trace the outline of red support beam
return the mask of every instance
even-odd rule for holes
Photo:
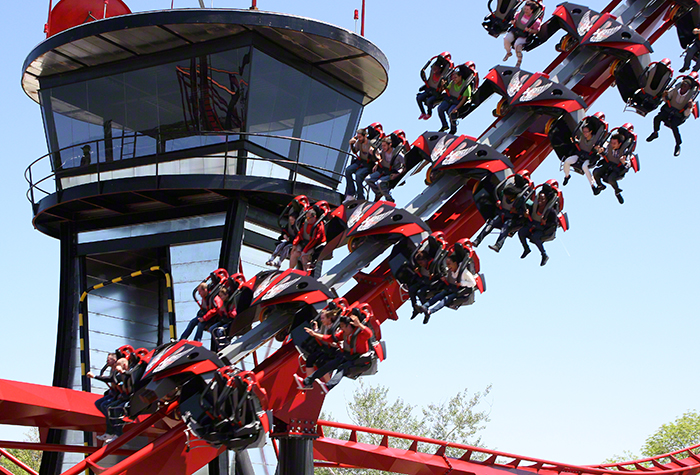
[[[173,403],[166,409],[153,414],[142,421],[134,425],[128,432],[121,436],[111,443],[104,445],[98,450],[62,474],[63,475],[77,475],[81,472],[92,466],[105,457],[113,453],[122,446],[140,435],[158,421],[162,419],[177,407],[177,403]]]
[[[101,473],[101,475],[132,475],[155,474],[191,474],[195,472],[219,455],[225,452],[225,447],[217,449],[202,441],[198,441],[190,449],[185,431],[186,427],[184,423],[180,423],[165,434],[124,460]]]
[[[93,447],[73,445],[50,444],[46,443],[28,442],[4,441],[0,441],[0,448],[10,449],[31,450],[53,452],[92,454],[102,449],[99,447]],[[114,455],[128,456],[136,452],[134,450],[120,449],[110,452]]]
[[[105,426],[104,416],[97,409],[93,403],[101,396],[95,394],[68,389],[11,381],[0,379],[0,424],[6,424],[88,431],[103,431]]]

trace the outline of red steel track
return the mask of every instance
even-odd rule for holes
[[[582,466],[570,465],[432,439],[326,421],[317,421],[321,432],[323,427],[350,431],[348,439],[343,440],[321,437],[314,442],[314,459],[330,461],[317,465],[335,467],[355,467],[414,474],[442,474],[459,475],[464,474],[495,475],[507,473],[513,474],[527,472],[551,474],[573,473],[583,475],[601,475],[632,471],[673,475],[696,475],[700,470],[700,457],[693,452],[700,448],[700,444],[668,454],[638,461],[596,466]],[[357,442],[372,435],[379,443]],[[459,455],[447,456],[448,450]],[[396,448],[397,443],[406,448]]]
[[[594,466],[569,465],[413,436],[325,421],[317,421],[321,437],[314,441],[314,456],[320,466],[343,467],[359,467],[414,474],[463,474],[496,475],[505,472],[571,473],[597,475],[632,471],[684,475],[694,475],[700,471],[700,457],[693,453],[697,446],[655,458],[617,464]],[[92,454],[65,474],[74,474],[90,466],[104,475],[158,473],[191,474],[222,452],[197,441],[188,451],[184,424],[159,413],[128,426],[125,435],[104,449],[0,441],[0,447],[28,448]],[[64,389],[0,380],[0,423],[96,432],[104,430],[103,418],[93,405],[98,395]],[[287,423],[289,431],[309,431],[293,421],[316,421],[323,402],[321,390],[298,392],[292,376],[298,369],[298,354],[290,342],[256,366],[255,371],[262,387],[266,389],[275,417]],[[356,275],[357,285],[345,295],[349,302],[362,301],[370,304],[381,321],[398,318],[396,312],[405,300],[385,261],[368,274]],[[472,235],[484,224],[472,200],[470,187],[465,186],[427,221],[433,231],[442,230],[449,242]],[[517,138],[505,151],[518,171],[525,169],[535,170],[551,151],[546,134],[526,132]],[[614,82],[606,65],[588,75],[572,89],[590,105]],[[673,25],[670,21],[662,21],[663,14],[676,3],[668,0],[642,23],[636,31],[653,43]],[[121,450],[122,440],[146,434],[151,442],[136,453]],[[113,467],[100,471],[99,459],[108,453],[130,455]],[[323,437],[322,427],[350,430],[348,441]],[[380,438],[378,445],[358,441],[358,434]],[[545,71],[550,72],[567,57],[561,53]],[[621,0],[613,0],[603,11],[612,11]],[[395,448],[397,439],[409,448]],[[433,447],[432,452],[426,451],[425,445]],[[454,450],[460,453],[458,457],[451,456]]]

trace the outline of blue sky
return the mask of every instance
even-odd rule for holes
[[[640,174],[629,174],[621,183],[626,201],[621,207],[609,190],[594,198],[583,176],[575,175],[563,191],[572,229],[547,245],[550,262],[540,269],[537,253],[520,261],[520,244],[512,239],[498,255],[484,245],[478,250],[489,289],[468,309],[440,311],[426,327],[417,319],[409,322],[410,309],[402,308],[399,321],[384,324],[389,358],[368,382],[391,386],[390,395],[418,405],[445,399],[462,389],[479,390],[494,385],[488,401],[492,421],[482,436],[488,448],[567,463],[593,464],[624,450],[636,451],[655,429],[697,405],[698,381],[690,375],[696,361],[695,335],[700,329],[695,295],[699,254],[695,244],[698,227],[696,163],[699,147],[698,123],[691,119],[681,129],[684,139],[682,156],[674,158],[672,133],[664,127],[653,145],[643,141],[652,129],[651,119],[625,112],[618,91],[610,89],[589,111],[604,111],[612,127],[632,121],[639,136]],[[0,190],[6,222],[2,248],[3,342],[0,346],[0,378],[51,384],[56,335],[59,243],[33,229],[23,173],[29,163],[47,152],[39,108],[20,89],[21,69],[25,57],[42,38],[48,0],[28,0],[5,4],[1,32],[6,67],[0,73],[4,107],[0,139],[4,152],[4,183]],[[502,39],[490,38],[479,24],[487,12],[486,1],[444,0],[438,10],[421,1],[368,1],[366,36],[385,52],[390,64],[389,88],[363,112],[362,125],[378,121],[388,130],[403,128],[411,141],[427,129],[440,128],[436,115],[429,122],[419,121],[414,98],[420,83],[418,72],[428,58],[447,49],[458,63],[474,60],[482,76],[503,58]],[[258,0],[261,9],[311,17],[353,30],[352,14],[361,1],[345,2]],[[478,136],[491,121],[490,111],[495,104],[487,103],[460,124],[459,132]],[[674,30],[655,44],[652,59],[670,58],[677,71],[681,52]],[[523,69],[543,70],[555,56],[553,46],[558,37],[525,56]],[[347,420],[343,406],[356,384],[347,380],[331,393],[326,407],[340,420]],[[563,176],[553,153],[533,176],[537,183]],[[399,206],[406,204],[423,184],[420,176],[394,193]],[[169,8],[171,0],[127,1],[134,11]],[[23,431],[0,427],[0,439],[20,439]],[[248,2],[214,0],[214,7],[248,7]],[[197,7],[197,0],[175,0],[175,7]],[[600,10],[607,2],[591,0],[589,6]],[[547,16],[555,8],[550,1]]]

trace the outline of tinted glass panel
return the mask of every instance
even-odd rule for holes
[[[70,147],[61,152],[60,162],[63,168],[71,168],[83,164],[132,158],[226,142],[225,137],[218,135],[220,131],[238,131],[245,123],[250,56],[248,47],[235,50],[183,60],[153,67],[90,80],[81,83],[55,87],[48,91],[49,104],[44,104],[45,112],[53,114],[55,126],[56,144],[60,149]]]
[[[359,103],[309,75],[258,50],[245,47],[225,52],[198,56],[151,67],[42,90],[42,104],[48,129],[51,152],[63,149],[55,158],[54,169],[71,168],[94,163],[115,161],[223,143],[228,139],[220,132],[246,131],[265,135],[249,139],[272,153],[287,159],[330,170],[322,173],[337,179],[346,159],[345,155],[322,146],[301,143],[271,136],[302,138],[343,150],[358,123],[361,107]]]
[[[253,79],[250,90],[249,132],[283,136],[293,136],[343,149],[347,148],[347,143],[358,122],[361,106],[346,96],[288,65],[279,61],[256,49],[253,58]],[[296,160],[298,149],[300,162],[336,171],[341,171],[346,156],[326,148],[309,144],[303,144],[297,147],[287,140],[272,138],[253,137],[251,140],[268,149],[292,160]]]
[[[359,116],[359,109],[356,103],[345,96],[339,94],[328,87],[317,83],[314,90],[314,100],[308,103],[301,138],[311,141],[326,144],[338,149],[347,149],[347,145],[350,135],[356,128]],[[341,173],[346,155],[320,146],[302,143],[300,150],[300,162]],[[333,175],[337,179],[341,175]]]
[[[311,79],[297,70],[278,61],[256,49],[254,53],[253,78],[250,91],[249,132],[283,136],[299,136],[303,120],[303,109],[309,95]],[[285,157],[289,157],[291,146],[290,140],[255,137],[250,140],[270,150]]]

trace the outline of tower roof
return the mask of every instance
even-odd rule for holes
[[[77,72],[100,66],[108,66],[156,54],[162,54],[179,48],[215,40],[221,40],[249,32],[253,32],[276,44],[363,94],[363,104],[369,103],[383,92],[388,82],[388,62],[386,57],[373,43],[347,30],[322,22],[292,15],[246,10],[222,9],[180,9],[137,13],[93,21],[71,28],[48,38],[33,49],[24,62],[22,84],[25,92],[38,103],[39,80],[62,74]]]

